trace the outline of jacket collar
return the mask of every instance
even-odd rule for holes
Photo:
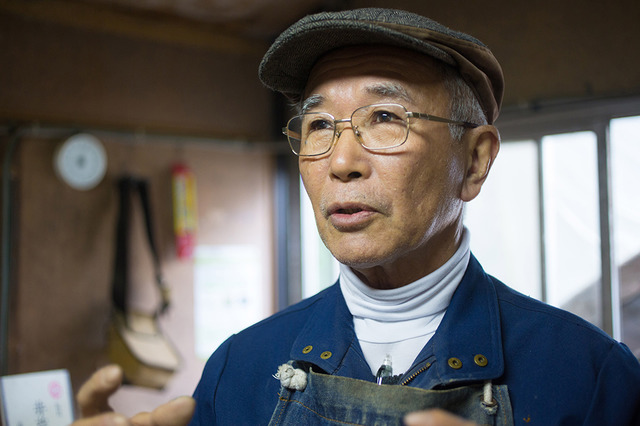
[[[342,363],[349,349],[353,344],[357,344],[353,323],[353,318],[346,305],[338,284],[338,282],[323,292],[320,299],[315,304],[305,324],[291,348],[290,359],[310,363],[333,375]]]
[[[472,254],[468,266],[462,280],[453,296],[444,318],[432,339],[419,355],[414,366],[430,359],[432,366],[428,375],[430,384],[419,385],[428,388],[437,385],[465,381],[490,380],[501,376],[504,368],[499,309],[496,292],[490,277],[485,272]],[[371,373],[363,358],[353,327],[353,319],[346,305],[338,283],[323,292],[313,307],[305,324],[291,348],[290,359],[312,364],[331,374],[337,373],[354,377]],[[358,366],[348,366],[357,361]]]
[[[442,383],[476,380],[488,380],[500,377],[504,370],[504,364],[499,307],[496,291],[491,279],[472,254],[466,273],[453,296],[449,306],[439,327],[432,339],[431,345],[436,361],[433,366]]]

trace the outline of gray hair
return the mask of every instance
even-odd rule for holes
[[[488,122],[487,117],[476,96],[466,82],[455,68],[443,63],[441,69],[442,75],[444,80],[443,84],[449,95],[449,112],[451,120],[468,122],[480,125],[486,125]],[[450,132],[452,139],[458,141],[462,140],[466,128],[458,125],[449,125]]]

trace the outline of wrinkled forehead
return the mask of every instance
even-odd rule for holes
[[[334,50],[322,56],[314,65],[309,75],[301,101],[301,107],[309,102],[310,97],[317,97],[321,91],[324,95],[330,87],[342,91],[349,90],[368,89],[382,96],[389,95],[394,100],[412,102],[426,96],[432,97],[441,95],[444,90],[443,86],[445,67],[438,61],[426,55],[406,49],[382,45],[368,45],[366,46],[352,46]]]

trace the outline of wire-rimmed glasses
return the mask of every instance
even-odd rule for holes
[[[287,126],[283,128],[283,132],[287,137],[292,150],[297,156],[316,156],[324,154],[331,150],[334,142],[346,127],[338,131],[338,125],[342,123],[349,123],[359,143],[368,150],[379,150],[388,149],[400,146],[407,140],[410,128],[410,119],[416,118],[473,128],[480,126],[473,123],[462,121],[456,121],[423,113],[409,112],[403,105],[392,103],[366,105],[356,109],[348,119],[336,120],[334,116],[328,113],[320,112],[310,112],[295,116],[288,121]]]

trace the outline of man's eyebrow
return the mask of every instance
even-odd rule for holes
[[[383,82],[385,83],[379,83],[368,86],[363,90],[369,94],[395,101],[403,101],[407,103],[412,103],[413,100],[405,88],[399,84]],[[323,96],[318,94],[311,95],[300,103],[300,113],[306,113],[310,110],[321,106],[325,100]]]
[[[371,86],[368,86],[365,90],[370,94],[385,98],[390,98],[393,100],[400,100],[411,104],[413,100],[409,94],[403,86],[397,84],[391,83],[379,83]]]
[[[302,101],[300,105],[300,113],[305,113],[312,109],[317,107],[321,105],[324,101],[324,97],[318,94],[313,94],[307,98]]]

